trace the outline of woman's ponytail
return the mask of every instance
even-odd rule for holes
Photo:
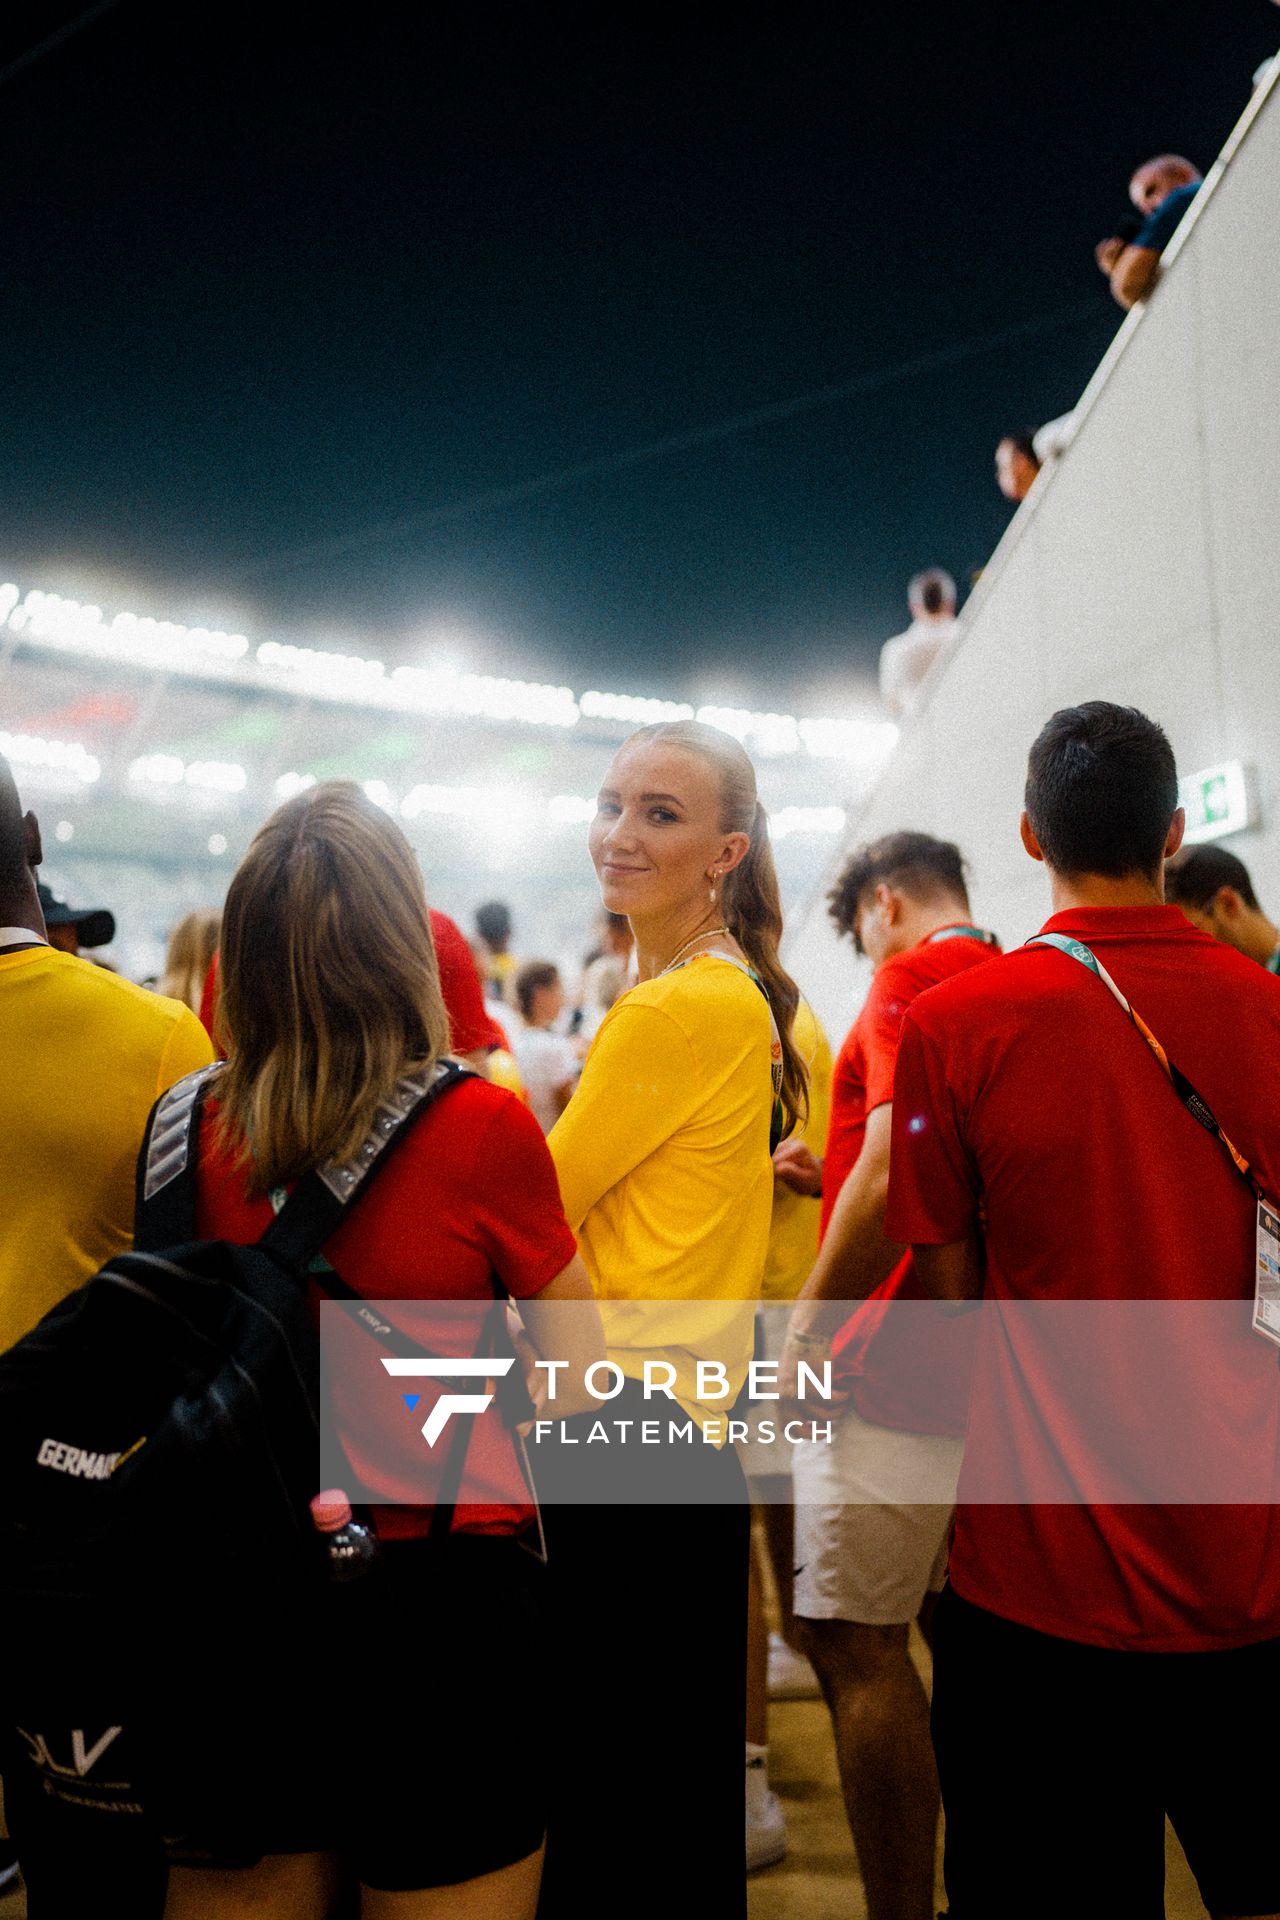
[[[742,861],[725,876],[722,896],[727,925],[766,988],[780,1034],[783,1056],[781,1096],[787,1134],[806,1117],[808,1109],[808,1068],[793,1040],[793,1027],[800,996],[798,986],[781,965],[779,950],[783,929],[781,900],[765,809],[757,799],[749,829],[750,845]]]

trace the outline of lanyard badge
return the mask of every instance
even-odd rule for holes
[[[1249,1163],[1234,1145],[1203,1098],[1169,1058],[1159,1041],[1134,1009],[1100,961],[1084,943],[1057,933],[1046,933],[1025,942],[1026,946],[1051,946],[1081,964],[1107,987],[1149,1046],[1180,1099],[1196,1122],[1218,1138],[1239,1173],[1248,1182],[1257,1202],[1257,1216],[1253,1329],[1280,1348],[1280,1212],[1263,1192]]]

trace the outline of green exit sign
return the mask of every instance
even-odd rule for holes
[[[1179,800],[1186,813],[1185,842],[1189,844],[1222,838],[1255,824],[1254,785],[1250,768],[1237,760],[1184,776],[1179,783]]]

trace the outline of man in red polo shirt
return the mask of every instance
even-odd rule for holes
[[[1136,710],[1095,701],[1054,714],[1031,749],[1021,834],[1027,853],[1047,865],[1054,912],[1036,943],[941,986],[907,1010],[898,1057],[887,1231],[911,1244],[922,1283],[938,1299],[985,1298],[949,1576],[936,1616],[933,1727],[946,1821],[946,1879],[953,1920],[1163,1913],[1163,1824],[1169,1814],[1213,1916],[1280,1916],[1280,1851],[1268,1809],[1272,1708],[1280,1681],[1280,1528],[1270,1494],[1240,1493],[1247,1474],[1273,1488],[1280,1438],[1276,1351],[1250,1328],[1260,1190],[1280,1194],[1280,983],[1163,904],[1163,866],[1183,837],[1174,758],[1162,730]],[[1160,1393],[1183,1410],[1162,1441],[1183,1463],[1173,1475],[1143,1445],[1154,1350],[1159,1347]],[[1202,1452],[1226,1468],[1210,1487],[1196,1470]],[[1253,1170],[1244,1177],[1218,1129]]]
[[[826,1153],[821,1168],[803,1143],[785,1143],[776,1156],[781,1178],[821,1180],[823,1236],[818,1258],[793,1308],[778,1384],[791,1392],[799,1359],[818,1366],[837,1349],[833,1377],[847,1396],[833,1421],[832,1441],[799,1444],[792,1456],[796,1507],[795,1610],[832,1714],[843,1790],[872,1920],[932,1920],[938,1796],[924,1689],[908,1654],[908,1630],[942,1584],[969,1386],[955,1322],[925,1300],[908,1257],[883,1237],[895,1066],[903,1014],[921,993],[999,953],[994,936],[972,926],[961,854],[955,845],[915,832],[898,832],[855,850],[829,898],[831,918],[875,966],[874,983],[836,1061]],[[851,1318],[849,1301],[867,1302]]]

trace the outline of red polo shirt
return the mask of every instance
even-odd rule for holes
[[[879,1425],[916,1432],[963,1435],[968,1393],[967,1369],[959,1352],[955,1321],[936,1321],[924,1306],[906,1314],[893,1312],[889,1302],[925,1300],[908,1254],[852,1318],[835,1341],[835,1377],[864,1419]],[[868,1113],[892,1100],[900,1031],[907,1007],[924,991],[997,955],[998,947],[966,935],[950,934],[945,938],[930,937],[884,963],[876,972],[870,992],[837,1057],[833,1078],[831,1114],[824,1160],[821,1231],[824,1235],[838,1194],[862,1150]]]
[[[430,1302],[488,1302],[494,1298],[493,1275],[516,1300],[537,1294],[571,1262],[577,1246],[563,1213],[554,1166],[539,1125],[522,1102],[478,1077],[453,1088],[420,1118],[324,1249],[324,1256],[348,1284],[369,1299],[396,1303],[387,1316],[432,1354],[475,1352],[480,1339],[481,1316],[433,1313]],[[444,1449],[429,1450],[420,1430],[439,1389],[427,1381],[411,1381],[417,1403],[412,1409],[381,1365],[382,1349],[356,1327],[327,1353],[332,1416],[354,1467],[356,1484],[384,1494],[388,1504],[374,1509],[380,1535],[407,1538],[425,1533]],[[474,1418],[454,1527],[460,1531],[510,1534],[532,1518],[515,1445],[496,1406]],[[244,1169],[218,1149],[215,1127],[217,1102],[209,1100],[202,1117],[197,1178],[197,1226],[199,1237],[249,1245],[274,1218],[268,1197],[246,1194]]]
[[[904,1019],[896,1076],[888,1232],[916,1246],[959,1242],[984,1219],[987,1302],[1244,1301],[1252,1295],[1256,1209],[1250,1190],[1215,1137],[1195,1123],[1116,1000],[1089,970],[1053,949],[1025,948],[945,984],[913,1004]],[[1150,1358],[1123,1341],[1093,1343],[1087,1375],[1069,1365],[1053,1330],[1072,1331],[1061,1317],[984,1312],[950,1574],[960,1596],[1001,1616],[1058,1637],[1117,1648],[1177,1651],[1240,1645],[1280,1635],[1280,1525],[1270,1505],[1070,1504],[1071,1486],[1098,1486],[1100,1428],[1118,1429],[1144,1387]],[[1176,907],[1064,911],[1045,925],[1090,945],[1174,1062],[1206,1099],[1269,1193],[1280,1192],[1280,983],[1237,953],[1194,930]],[[1251,1331],[1244,1306],[1221,1341],[1176,1348],[1181,1312],[1159,1317],[1167,1378],[1200,1422],[1204,1447],[1271,1465],[1280,1455],[1280,1393],[1275,1350]],[[982,1505],[965,1498],[989,1487],[992,1467],[1019,1472],[1019,1485],[1062,1488],[1061,1504]]]

